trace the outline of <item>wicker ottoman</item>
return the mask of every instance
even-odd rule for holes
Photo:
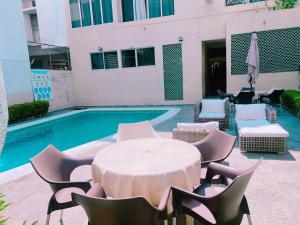
[[[253,151],[258,152],[273,152],[283,154],[287,151],[287,141],[289,133],[285,130],[278,124],[271,124],[267,125],[258,127],[245,127],[238,130],[240,145],[240,150],[243,152]]]
[[[190,143],[192,143],[200,141],[205,138],[205,137],[209,135],[209,131],[201,129],[197,129],[179,128],[174,128],[172,131],[172,135],[174,139],[181,140]]]

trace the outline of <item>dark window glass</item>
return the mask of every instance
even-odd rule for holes
[[[142,66],[155,65],[155,54],[153,46],[152,48],[149,48],[137,49],[137,56],[138,66]]]
[[[136,66],[135,51],[136,50],[122,50],[122,67],[126,68],[127,67],[134,67]]]
[[[80,0],[81,14],[82,22],[82,26],[90,26],[92,24],[91,20],[91,16],[89,0]]]
[[[102,5],[103,19],[103,23],[109,23],[113,22],[112,4],[112,0],[102,0]]]
[[[93,70],[100,69],[104,69],[103,54],[104,53],[91,53],[91,60],[92,68]]]
[[[162,4],[163,16],[175,15],[174,14],[174,0],[162,0]]]
[[[92,0],[92,7],[93,17],[94,25],[101,24],[102,24],[101,6],[100,1],[101,0]]]
[[[118,68],[118,60],[117,51],[112,51],[114,52],[106,52],[104,53],[105,69],[109,69]]]
[[[72,23],[72,28],[80,27],[81,25],[80,18],[80,14],[78,0],[69,0],[70,10],[71,19]]]
[[[149,18],[151,18],[160,17],[161,15],[161,8],[160,1],[162,0],[150,0],[148,1],[149,13]]]
[[[134,9],[133,0],[122,0],[122,8],[123,18],[123,22],[133,21],[134,19]]]

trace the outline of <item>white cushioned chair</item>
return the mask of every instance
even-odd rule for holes
[[[237,135],[238,133],[240,144],[240,148],[242,152],[251,151],[270,152],[285,153],[287,146],[287,140],[289,133],[285,130],[278,124],[273,124],[276,120],[276,111],[271,107],[264,104],[253,104],[239,105],[235,105],[236,111],[235,119],[236,121]]]
[[[222,130],[229,129],[229,120],[230,116],[229,103],[230,102],[225,99],[222,100],[218,99],[203,99],[203,100],[195,105],[194,110],[194,120],[197,124],[198,122],[203,123],[215,121],[219,122],[220,129]]]
[[[160,138],[160,137],[154,129],[150,121],[144,121],[142,122],[126,124],[119,124],[118,128],[117,137],[117,142],[129,140],[133,139],[146,138]]]

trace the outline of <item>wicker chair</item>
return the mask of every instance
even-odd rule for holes
[[[274,152],[284,154],[287,149],[287,141],[288,133],[280,125],[275,123],[276,121],[276,110],[270,106],[266,105],[266,116],[267,120],[248,120],[243,121],[241,126],[241,120],[236,120],[236,127],[240,145],[240,150],[243,152],[253,151],[258,152]],[[274,134],[268,134],[264,135],[264,130],[269,130]],[[243,128],[246,128],[247,135],[245,135]],[[256,130],[260,132],[256,133]],[[249,134],[250,131],[253,134]],[[255,104],[250,105],[254,106]]]
[[[218,121],[219,122],[220,130],[225,130],[230,128],[230,106],[229,101],[225,101],[225,117],[223,118],[215,118],[211,117],[207,118],[199,118],[200,112],[201,114],[202,106],[202,102],[199,102],[194,105],[194,122],[199,123],[199,122],[202,123],[214,121]]]

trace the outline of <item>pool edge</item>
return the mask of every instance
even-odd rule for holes
[[[150,121],[153,126],[157,125],[173,117],[182,110],[180,109],[182,108],[176,107],[166,106],[168,107],[156,107],[138,108],[134,107],[132,108],[128,107],[124,108],[115,108],[111,107],[101,108],[90,108],[82,110],[68,112],[41,119],[23,124],[13,126],[7,131],[9,132],[33,126],[65,117],[78,114],[83,112],[96,111],[131,111],[136,110],[141,111],[146,110],[144,111],[157,110],[166,110],[168,111],[159,116],[151,120]],[[3,185],[7,183],[15,180],[32,173],[34,171],[29,162],[28,163],[17,167],[0,173],[0,185]],[[71,156],[78,154],[86,153],[92,149],[97,147],[101,144],[109,143],[113,143],[115,134],[93,141],[62,151]]]

